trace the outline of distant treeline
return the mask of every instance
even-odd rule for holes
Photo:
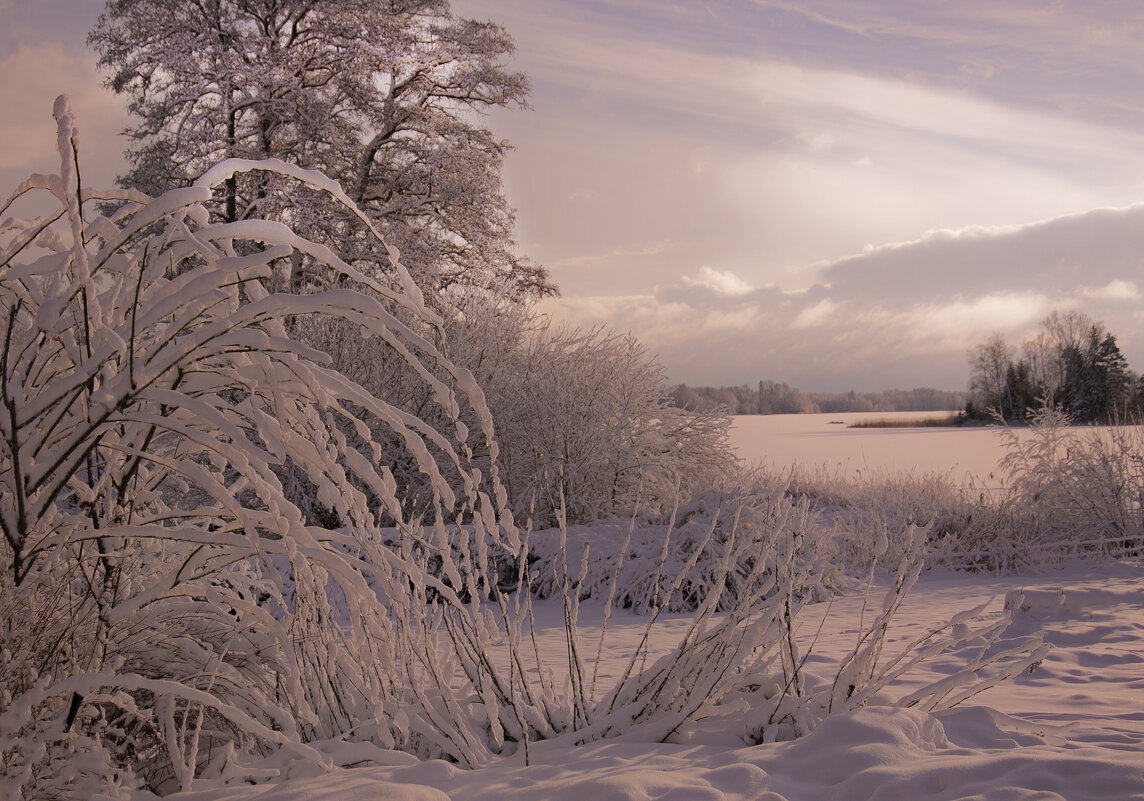
[[[674,389],[673,400],[676,406],[693,411],[708,411],[723,407],[738,415],[763,414],[922,411],[945,411],[962,409],[966,403],[966,394],[929,388],[917,388],[909,390],[888,390],[870,393],[847,392],[843,393],[805,393],[784,383],[763,380],[755,387],[748,385],[725,387],[692,387],[681,384]]]

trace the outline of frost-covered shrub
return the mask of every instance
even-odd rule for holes
[[[948,476],[877,472],[849,477],[841,471],[796,471],[790,479],[790,494],[807,500],[822,522],[835,532],[831,539],[842,551],[838,556],[851,573],[865,569],[881,536],[889,539],[881,563],[895,567],[909,551],[900,534],[911,523],[928,527],[927,563],[956,569],[1002,571],[1093,555],[1138,555],[1144,547],[1144,432],[1140,426],[1072,427],[1066,416],[1049,406],[1038,411],[1029,427],[999,429],[1007,451],[997,472],[1002,484],[998,489],[961,485]]]
[[[736,700],[748,707],[745,730],[748,742],[761,743],[793,739],[811,732],[826,717],[876,703],[921,708],[930,711],[952,708],[1004,680],[1036,667],[1049,651],[1040,635],[1010,635],[1011,618],[1020,604],[1020,591],[1011,593],[1000,613],[985,614],[989,602],[958,614],[915,639],[897,645],[889,635],[895,615],[918,578],[926,562],[926,528],[909,525],[902,538],[909,543],[895,570],[869,625],[859,625],[854,648],[821,675],[806,669],[807,658],[814,649],[814,635],[799,635],[789,615],[784,616],[781,635],[758,653],[756,663],[742,667],[740,684],[726,696],[725,703],[734,704]],[[895,699],[886,694],[891,683],[928,659],[956,653],[962,661],[958,671]],[[875,560],[885,554],[890,542],[882,537],[874,553]]]
[[[584,330],[553,326],[548,319],[526,314],[523,318],[472,300],[455,324],[465,351],[453,353],[478,376],[497,425],[505,486],[517,517],[533,519],[537,527],[554,526],[559,515],[572,524],[625,515],[640,507],[667,514],[676,501],[733,481],[735,458],[726,440],[731,418],[719,412],[694,413],[673,406],[663,372],[634,338],[600,329]]]
[[[832,554],[833,548],[822,540],[823,529],[805,502],[793,502],[784,492],[784,485],[744,476],[740,485],[721,492],[707,492],[664,515],[635,514],[628,519],[533,533],[530,539],[530,587],[539,598],[558,596],[564,582],[564,565],[581,566],[581,575],[575,576],[574,587],[580,599],[611,599],[614,605],[643,615],[662,606],[670,612],[694,611],[713,597],[718,612],[732,608],[741,596],[757,591],[748,580],[761,567],[762,575],[772,575],[796,563],[801,580],[792,591],[799,599],[825,599],[841,588],[842,577]]]
[[[995,515],[990,501],[961,489],[949,476],[932,473],[921,474],[874,471],[850,475],[841,469],[820,468],[816,470],[795,469],[790,477],[789,492],[793,497],[804,499],[817,514],[818,523],[831,532],[824,537],[832,546],[832,558],[851,576],[863,576],[874,562],[893,570],[913,556],[914,545],[911,531],[918,526],[927,528],[928,563],[957,568],[971,567],[964,544],[981,536],[984,530],[993,531]]]
[[[132,192],[95,193],[79,183],[76,131],[64,97],[56,103],[61,173],[31,176],[0,209],[0,216],[28,193],[47,192],[59,206],[37,219],[5,219],[0,230],[0,613],[0,794],[7,798],[93,795],[140,783],[161,791],[189,787],[196,777],[255,778],[276,775],[292,759],[326,770],[333,763],[311,743],[333,738],[367,739],[383,747],[410,747],[435,701],[412,696],[407,640],[424,635],[424,611],[408,588],[427,580],[412,560],[381,541],[376,509],[409,528],[383,449],[397,443],[425,476],[433,542],[444,541],[449,520],[466,519],[479,558],[448,566],[453,585],[476,584],[466,565],[484,563],[486,543],[516,545],[511,516],[499,513],[496,476],[474,472],[467,459],[477,441],[495,457],[490,418],[469,373],[450,364],[436,345],[402,319],[436,322],[393,251],[391,282],[375,281],[275,222],[211,223],[202,205],[235,171],[268,170],[323,191],[372,231],[335,183],[281,163],[224,162],[191,185],[152,200]],[[427,404],[454,422],[449,436],[371,394],[327,365],[327,357],[289,337],[288,321],[307,315],[331,315],[389,343],[423,381]],[[341,278],[336,288],[303,296],[270,292],[275,267],[298,251]],[[286,466],[298,471],[344,526],[336,530],[309,524],[279,480]],[[122,205],[110,218],[95,205],[111,199]],[[371,435],[381,426],[395,436],[384,445]],[[462,406],[479,425],[471,429],[460,422]]]
[[[675,501],[732,481],[735,458],[726,440],[731,418],[719,412],[694,413],[671,406],[663,373],[632,337],[598,330],[582,331],[558,327],[500,286],[482,290],[467,287],[435,298],[444,322],[444,347],[451,361],[473,373],[492,415],[498,439],[498,474],[517,519],[530,520],[538,527],[555,526],[559,511],[573,524],[627,514],[638,507],[667,513]],[[441,413],[429,406],[422,380],[406,368],[404,359],[383,341],[362,339],[347,323],[323,320],[309,325],[304,337],[332,356],[338,369],[389,403],[431,423],[448,436],[447,420],[433,420]],[[426,495],[423,476],[413,463],[391,462],[389,466],[409,502]],[[488,452],[477,446],[472,453],[473,463],[487,473],[491,464]],[[462,418],[471,428],[479,424],[462,410]]]
[[[750,744],[790,739],[809,733],[825,718],[871,704],[919,705],[928,710],[948,708],[1038,663],[1047,651],[1039,636],[1014,636],[1008,628],[1017,600],[1008,603],[1000,616],[981,607],[964,612],[904,645],[891,635],[892,620],[922,571],[926,558],[926,527],[908,526],[897,538],[904,543],[884,589],[874,581],[879,558],[889,556],[890,538],[880,537],[867,572],[867,591],[883,596],[880,607],[870,609],[867,624],[855,620],[855,647],[837,663],[806,665],[816,639],[816,626],[795,623],[804,604],[829,588],[824,576],[835,578],[823,547],[807,547],[817,536],[805,504],[794,506],[777,494],[753,498],[755,505],[768,508],[769,523],[758,530],[743,495],[725,498],[705,521],[695,549],[672,553],[668,548],[653,555],[654,566],[641,563],[639,548],[670,541],[646,521],[630,520],[626,533],[594,527],[533,534],[555,541],[533,549],[546,555],[531,569],[534,583],[564,603],[569,653],[579,655],[572,663],[573,724],[561,740],[580,742],[637,731],[641,737],[666,738],[684,727],[707,720],[732,721]],[[602,653],[612,608],[640,604],[649,635],[657,618],[675,605],[695,612],[679,645],[647,666],[646,635],[617,684],[597,700],[595,674],[582,657],[592,652],[574,626],[581,602],[590,598],[603,603],[604,620],[596,653]],[[926,660],[956,653],[964,662],[955,674],[896,699],[885,692],[890,684]]]
[[[534,572],[539,583],[549,563],[554,575],[549,590],[564,603],[569,654],[585,654],[575,624],[580,602],[596,593],[605,613],[596,655],[599,659],[613,607],[633,607],[647,617],[647,630],[617,682],[597,700],[594,668],[590,675],[581,656],[572,662],[573,727],[562,739],[578,743],[638,731],[642,737],[665,739],[689,722],[719,714],[744,669],[759,653],[774,649],[797,606],[820,581],[816,561],[804,550],[799,522],[805,522],[805,511],[782,505],[780,492],[760,495],[743,492],[722,498],[704,511],[692,510],[703,518],[682,551],[671,551],[675,514],[664,529],[652,523],[652,539],[660,532],[661,547],[651,563],[640,564],[636,532],[642,529],[634,517],[615,560],[592,561],[593,546],[602,545],[606,554],[618,538],[601,531],[570,546],[565,526],[558,531],[559,556]],[[682,638],[670,652],[648,665],[648,636],[661,613],[683,607],[694,613]],[[765,521],[755,514],[762,508],[777,519]],[[634,561],[637,569],[624,571]]]
[[[1144,429],[1137,425],[1101,427],[1071,427],[1065,414],[1048,406],[1037,412],[1029,429],[1004,431],[1008,451],[1001,465],[1008,475],[1008,500],[1033,522],[1033,536],[1022,545],[1046,559],[1059,559],[1088,554],[1139,555],[1144,547]]]

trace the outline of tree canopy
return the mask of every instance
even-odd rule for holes
[[[503,66],[514,45],[505,30],[496,24],[453,16],[447,0],[110,0],[89,36],[111,89],[128,97],[133,121],[127,154],[131,167],[120,183],[152,195],[190,183],[222,158],[274,158],[333,177],[405,258],[423,285],[440,290],[458,284],[481,285],[496,282],[523,296],[554,293],[546,271],[518,255],[513,237],[514,213],[504,198],[500,170],[509,145],[480,124],[480,113],[494,107],[525,106],[529,87],[526,77]],[[265,174],[233,177],[220,189],[213,213],[224,222],[258,217],[282,221],[306,236],[327,242],[346,260],[368,259],[385,265],[390,258],[325,203],[304,192],[271,190],[284,179]],[[301,280],[296,264],[291,280]]]

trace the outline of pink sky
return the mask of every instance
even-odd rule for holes
[[[523,252],[549,267],[564,296],[544,306],[552,315],[583,325],[604,323],[637,334],[674,380],[697,384],[749,384],[766,377],[814,390],[966,385],[966,349],[998,331],[1017,343],[1052,309],[1077,308],[1108,324],[1134,368],[1144,370],[1144,318],[1139,310],[1144,283],[1144,171],[1144,7],[1118,2],[964,2],[721,0],[699,4],[682,0],[453,0],[457,14],[492,19],[506,26],[518,43],[515,65],[533,78],[532,110],[494,113],[488,123],[517,146],[504,171]],[[51,169],[53,96],[68,91],[83,125],[90,182],[107,183],[121,167],[123,105],[101,89],[83,38],[103,5],[95,0],[0,0],[0,104],[8,111],[0,120],[0,178],[10,187],[29,171]]]

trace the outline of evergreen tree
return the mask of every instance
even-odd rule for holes
[[[1033,380],[1032,370],[1028,362],[1021,360],[1015,363],[1010,363],[1006,371],[1005,391],[1002,400],[1001,412],[1004,419],[1012,421],[1023,420],[1028,416],[1029,412],[1038,406],[1038,389]]]

